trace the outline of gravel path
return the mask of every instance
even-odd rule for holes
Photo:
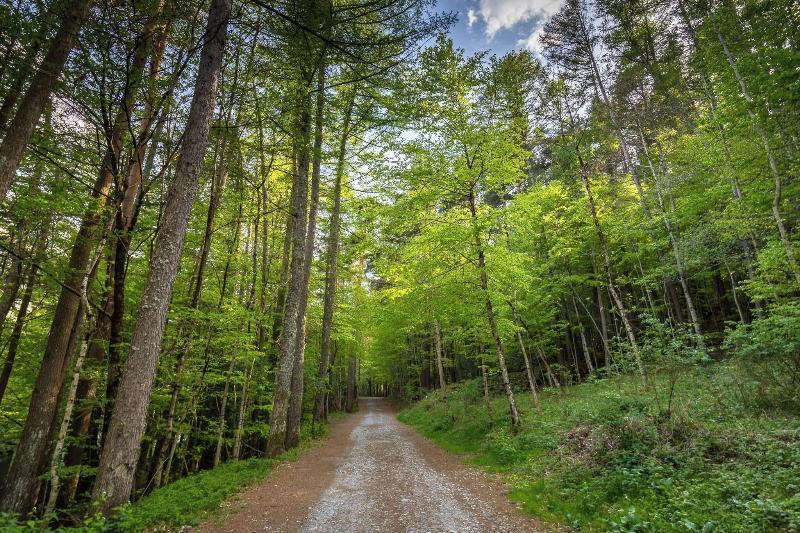
[[[495,480],[462,464],[459,458],[442,450],[395,419],[395,410],[383,399],[360,398],[360,413],[334,426],[330,440],[302,457],[295,463],[284,465],[267,478],[264,483],[242,494],[243,509],[233,509],[223,522],[205,524],[199,529],[206,531],[398,532],[473,532],[488,531],[509,532],[546,531],[545,527],[520,512],[507,500],[505,487]]]

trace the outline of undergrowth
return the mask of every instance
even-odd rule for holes
[[[503,475],[512,488],[511,496],[527,511],[545,521],[561,523],[583,531],[800,531],[800,417],[789,412],[756,410],[741,401],[736,384],[738,373],[732,364],[710,364],[673,376],[656,377],[651,390],[643,390],[638,381],[627,377],[597,380],[565,389],[562,393],[552,390],[543,391],[541,413],[536,413],[530,395],[518,390],[517,398],[523,418],[522,430],[515,435],[510,432],[505,397],[498,395],[492,398],[492,415],[488,415],[480,380],[466,382],[452,389],[446,403],[437,392],[402,412],[399,418],[450,451],[468,454],[471,462]]]
[[[216,514],[222,503],[228,500],[244,488],[260,481],[278,464],[295,460],[305,451],[317,445],[321,439],[328,434],[328,426],[304,424],[301,433],[301,443],[299,447],[289,450],[275,458],[252,458],[234,462],[226,462],[213,469],[205,470],[175,481],[154,491],[135,502],[118,508],[111,519],[107,520],[99,515],[89,517],[78,527],[56,529],[65,532],[130,532],[147,530],[156,531],[177,531],[188,525],[194,525]],[[0,532],[45,531],[51,521],[51,517],[19,523],[11,515],[0,513]]]

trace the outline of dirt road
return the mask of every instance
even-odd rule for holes
[[[520,513],[506,498],[504,486],[480,472],[464,465],[459,458],[442,450],[396,420],[393,408],[383,399],[361,398],[359,413],[334,424],[330,438],[323,445],[308,452],[295,462],[282,465],[269,475],[263,483],[244,491],[223,516],[200,526],[199,530],[207,532],[285,531],[319,532],[473,532],[486,531],[519,532],[544,531],[545,527]]]

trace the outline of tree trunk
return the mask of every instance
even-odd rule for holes
[[[491,398],[489,390],[488,377],[488,371],[487,366],[484,359],[483,354],[481,354],[481,362],[480,366],[481,370],[484,398],[486,405],[488,417],[491,419],[493,415],[492,405]]]
[[[145,37],[154,36],[149,72],[149,86],[144,107],[144,117],[139,127],[133,157],[129,162],[122,190],[117,190],[117,207],[115,215],[115,231],[112,237],[112,247],[114,255],[111,262],[113,279],[110,293],[112,313],[108,328],[97,328],[101,332],[107,333],[109,339],[105,405],[104,431],[107,430],[121,374],[121,347],[124,342],[123,334],[125,310],[125,292],[131,233],[135,225],[143,198],[139,195],[143,178],[149,177],[158,144],[157,140],[163,127],[164,121],[162,116],[155,128],[155,139],[147,157],[146,165],[143,162],[148,144],[148,135],[157,111],[152,102],[156,97],[155,91],[160,74],[160,67],[171,21],[159,30],[156,25],[164,5],[164,0],[159,0],[154,16],[150,18],[144,32]],[[179,77],[176,72],[170,84],[170,91],[174,89]],[[168,111],[168,105],[163,113]]]
[[[610,256],[602,227],[597,216],[596,208],[589,181],[586,167],[578,146],[576,144],[575,149],[579,161],[581,178],[586,194],[591,217],[596,231],[603,258],[608,290],[618,310],[627,334],[642,383],[646,387],[648,383],[647,375],[641,357],[639,347],[633,327],[629,317],[627,308],[623,302],[614,281],[613,273]]]
[[[281,264],[278,276],[278,282],[275,303],[273,311],[272,340],[273,344],[277,345],[283,328],[283,316],[286,311],[286,297],[289,280],[289,272],[292,250],[293,234],[294,234],[296,218],[293,214],[288,214],[285,227]]]
[[[261,200],[263,215],[262,244],[261,253],[260,275],[261,283],[259,295],[259,301],[257,349],[262,351],[266,348],[267,330],[266,324],[267,316],[267,302],[270,253],[269,241],[267,237],[269,233],[269,190],[268,181],[275,158],[274,145],[271,151],[269,165],[265,163],[264,153],[266,149],[264,143],[263,124],[261,112],[261,100],[257,99],[255,104],[258,130],[259,154],[261,185]]]
[[[275,457],[285,450],[286,435],[295,359],[297,337],[303,333],[298,330],[298,316],[301,309],[305,280],[305,250],[308,196],[309,132],[310,118],[308,93],[304,91],[299,97],[298,110],[297,146],[295,150],[297,154],[297,162],[292,191],[292,213],[287,226],[293,227],[291,243],[291,278],[284,307],[280,337],[280,349],[275,380],[275,386],[266,453],[268,457]]]
[[[357,395],[356,373],[357,367],[357,362],[355,356],[351,356],[348,363],[346,391],[345,410],[346,412],[350,413],[354,411],[356,407]]]
[[[232,457],[234,461],[238,461],[240,457],[244,422],[247,411],[247,407],[249,399],[249,390],[250,384],[253,374],[256,359],[254,358],[246,371],[243,386],[239,409],[237,427],[235,435]]]
[[[215,165],[211,185],[209,205],[206,215],[206,219],[198,264],[190,284],[190,292],[191,296],[190,309],[195,310],[199,309],[202,298],[206,268],[210,251],[217,211],[222,200],[222,196],[227,178],[226,154],[227,138],[227,131],[220,141],[215,156]],[[160,487],[164,481],[163,476],[167,453],[172,449],[171,442],[173,438],[174,424],[178,401],[182,386],[180,381],[190,350],[192,333],[190,327],[184,332],[186,337],[180,350],[176,364],[175,376],[171,386],[171,398],[167,414],[165,434],[158,447],[156,453],[157,458],[152,483],[154,488]]]
[[[81,344],[80,352],[74,366],[73,375],[68,392],[64,411],[50,462],[50,483],[49,496],[43,514],[48,515],[54,511],[59,494],[60,482],[58,471],[61,460],[61,456],[75,403],[78,386],[90,339],[92,333],[88,333]],[[85,283],[82,289],[83,305],[87,314],[91,311],[86,296],[87,288]],[[84,280],[88,282],[88,274]]]
[[[436,364],[439,381],[439,386],[444,397],[447,398],[447,385],[444,372],[442,348],[442,340],[440,324],[438,320],[434,320],[434,338],[436,358]]]
[[[87,270],[93,246],[99,239],[105,217],[105,206],[114,175],[115,163],[119,158],[123,136],[128,129],[128,122],[137,92],[137,87],[147,60],[150,38],[155,26],[152,18],[145,25],[136,47],[128,78],[129,83],[119,110],[116,114],[98,177],[93,187],[91,204],[84,215],[71,252],[69,266],[55,310],[40,370],[30,403],[26,422],[14,461],[8,475],[8,481],[0,503],[0,510],[26,514],[30,507],[39,466],[44,464],[48,446],[48,438],[55,423],[58,397],[68,370],[72,353],[69,349],[70,337],[75,323],[81,320],[79,287]]]
[[[92,313],[88,298],[88,287],[93,278],[100,260],[105,242],[104,239],[98,246],[90,269],[85,273],[80,290],[80,308],[79,319],[74,323],[70,344],[69,353],[73,351],[78,338],[83,337],[74,367],[72,379],[68,389],[60,391],[58,404],[62,403],[61,395],[66,394],[65,406],[49,462],[50,485],[48,501],[45,505],[45,514],[51,513],[55,507],[59,492],[59,483],[58,468],[61,462],[61,457],[75,402],[82,369],[93,332],[83,333],[83,324],[88,321],[91,325]]]
[[[36,264],[32,264],[27,275],[25,283],[25,287],[12,331],[9,340],[9,344],[2,372],[0,375],[0,404],[1,404],[9,382],[26,318],[28,310],[31,300],[38,272],[38,268]],[[41,242],[45,242],[44,236],[40,236]],[[36,253],[33,257],[40,257],[41,253]]]
[[[478,262],[478,266],[481,279],[481,288],[485,298],[486,315],[489,322],[491,333],[494,340],[506,396],[509,406],[512,430],[516,432],[520,427],[521,423],[509,377],[502,343],[497,326],[495,315],[488,287],[488,279],[483,248],[477,225],[477,214],[475,204],[474,190],[471,189],[469,195],[469,205],[472,221],[472,227]]]
[[[3,286],[3,292],[0,298],[0,337],[2,337],[6,319],[13,306],[16,301],[22,280],[22,273],[23,265],[21,259],[24,254],[24,222],[19,222],[16,237],[16,244],[11,246],[18,250],[9,252],[10,259]]]
[[[30,138],[67,60],[91,4],[91,0],[76,0],[64,3],[66,8],[59,28],[51,43],[48,51],[31,82],[23,98],[0,146],[0,205],[4,201],[12,184]],[[9,497],[3,497],[4,503]],[[23,508],[16,504],[15,508]]]
[[[582,349],[584,353],[584,357],[587,367],[587,369],[590,374],[594,372],[594,366],[592,362],[586,337],[584,328],[580,318],[580,314],[577,307],[576,298],[575,294],[573,292],[572,298],[573,308],[578,325],[579,335],[580,336]]]
[[[747,110],[753,126],[760,139],[767,157],[770,170],[772,174],[774,183],[774,190],[771,211],[793,275],[796,283],[800,287],[800,265],[795,257],[794,249],[785,226],[780,208],[782,197],[782,178],[768,137],[752,107],[753,99],[740,72],[735,58],[731,52],[718,26],[714,22],[714,30],[722,48],[727,61],[738,83],[743,96],[747,103]]]
[[[187,229],[189,214],[197,192],[197,184],[207,142],[224,50],[230,7],[228,0],[212,0],[209,12],[198,73],[181,153],[176,168],[175,178],[169,188],[163,219],[158,231],[152,259],[117,398],[116,404],[100,459],[97,476],[93,490],[93,500],[100,502],[101,511],[106,515],[114,507],[128,500],[132,489],[141,440],[146,424],[146,415],[173,285],[178,266],[180,252]]]
[[[548,363],[543,350],[540,345],[536,345],[537,350],[540,360],[545,367],[546,372],[549,380],[551,382],[551,386],[554,386],[561,390],[561,384],[560,382],[552,371],[551,367]]]
[[[517,329],[516,332],[517,339],[522,353],[526,369],[526,373],[529,385],[537,412],[541,410],[540,402],[532,367],[528,353],[524,343],[520,329]],[[519,328],[518,322],[519,322],[515,305],[511,304],[512,314],[514,319],[515,325]],[[515,300],[516,298],[516,291],[515,293]]]
[[[317,93],[316,102],[314,142],[312,160],[311,196],[305,244],[305,252],[303,278],[300,302],[297,319],[297,332],[292,376],[290,401],[287,418],[286,449],[296,447],[299,443],[302,418],[302,406],[304,391],[304,366],[306,315],[310,277],[316,232],[316,224],[319,200],[320,178],[323,134],[325,75],[325,64],[323,59],[318,67]]]
[[[231,358],[225,382],[219,416],[219,421],[217,435],[217,440],[213,465],[215,468],[220,462],[223,443],[224,439],[225,423],[226,411],[231,375],[233,371],[235,359]]]
[[[611,370],[611,352],[608,334],[608,324],[607,313],[601,287],[596,285],[594,288],[598,307],[598,311],[600,319],[600,333],[604,354],[604,363],[607,370],[609,373]],[[594,253],[592,253],[592,261],[593,271],[596,277],[598,274]]]
[[[331,342],[331,337],[335,305],[337,278],[338,256],[341,220],[341,199],[342,183],[345,165],[346,145],[350,130],[350,125],[355,99],[355,90],[351,91],[344,118],[335,174],[335,178],[333,194],[333,209],[331,213],[327,252],[327,261],[325,277],[325,290],[323,299],[322,337],[321,344],[320,363],[317,377],[314,416],[314,422],[326,420],[325,400],[329,385],[330,376]]]

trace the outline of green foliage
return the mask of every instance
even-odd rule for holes
[[[733,384],[741,369],[733,364],[712,364],[703,370],[680,371],[675,385],[672,375],[657,376],[652,391],[642,391],[633,378],[606,379],[571,387],[562,394],[547,390],[542,393],[542,414],[536,413],[527,394],[518,398],[524,417],[523,431],[511,436],[502,418],[503,397],[493,397],[495,416],[488,417],[484,403],[475,400],[481,386],[478,380],[465,382],[452,392],[446,405],[435,393],[401,413],[400,418],[451,451],[470,454],[472,462],[502,474],[512,487],[511,496],[537,517],[588,531],[780,531],[800,527],[800,433],[796,429],[800,423],[796,416],[765,416],[740,403]],[[664,412],[662,397],[675,387],[672,414]]]
[[[225,463],[217,468],[186,477],[157,490],[128,507],[120,510],[118,519],[113,522],[113,527],[126,531],[134,531],[142,528],[163,525],[174,527],[195,524],[218,508],[221,502],[234,495],[243,487],[261,479],[282,460],[262,459],[254,458],[242,461]]]
[[[327,434],[327,426],[316,426],[312,431],[311,424],[303,425],[301,446],[290,450],[273,459],[254,458],[245,460],[225,463],[213,469],[204,471],[181,479],[154,491],[136,502],[119,510],[118,518],[111,522],[110,527],[115,530],[135,531],[160,525],[174,527],[195,524],[213,514],[219,509],[221,503],[238,493],[244,487],[259,481],[276,466],[282,462],[296,460],[300,454],[319,443],[318,438]]]
[[[777,407],[800,412],[800,302],[789,302],[774,305],[748,325],[740,324],[727,333],[726,344],[742,362],[743,378],[741,385],[743,394],[743,399],[764,407]]]
[[[188,525],[195,525],[218,514],[223,503],[233,497],[245,487],[261,481],[270,471],[283,462],[296,460],[301,454],[318,445],[328,433],[328,426],[306,423],[301,430],[301,445],[271,459],[255,458],[224,463],[215,468],[184,477],[156,490],[133,503],[118,507],[109,520],[99,514],[91,515],[84,519],[80,526],[72,528],[59,528],[58,531],[73,531],[86,533],[115,532],[132,532],[154,529],[179,529]],[[52,522],[52,516],[21,523],[12,515],[0,512],[0,531],[18,532],[46,530]]]

